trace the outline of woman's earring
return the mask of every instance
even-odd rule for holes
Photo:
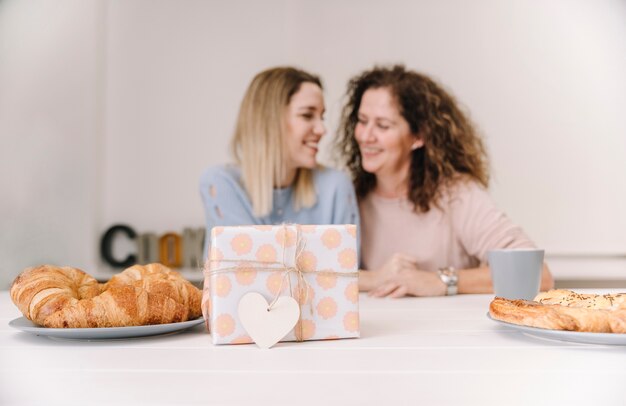
[[[417,149],[422,147],[423,145],[423,141],[419,139],[415,141],[412,146],[411,149],[413,151]]]

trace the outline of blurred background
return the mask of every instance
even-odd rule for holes
[[[228,145],[240,101],[251,78],[262,68],[290,64],[321,75],[325,85],[328,130],[320,160],[330,165],[328,148],[336,130],[347,79],[376,64],[400,63],[435,77],[455,95],[485,135],[492,161],[493,176],[491,190],[496,202],[544,249],[557,281],[595,280],[610,285],[626,278],[626,121],[626,2],[619,0],[533,0],[510,2],[487,0],[288,1],[72,0],[40,1],[1,0],[0,9],[0,289],[5,289],[24,267],[45,263],[76,266],[104,279],[113,273],[100,259],[99,246],[102,235],[112,224],[125,223],[140,233],[181,233],[185,227],[203,227],[204,219],[197,186],[200,173],[208,165],[230,161]],[[186,275],[199,278],[199,271],[190,269]],[[122,244],[117,251],[134,249]]]

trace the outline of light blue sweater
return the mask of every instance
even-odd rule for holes
[[[204,172],[200,179],[200,192],[203,202],[206,221],[206,229],[204,249],[204,259],[207,255],[211,229],[216,226],[253,225],[275,225],[285,223],[308,224],[352,224],[359,225],[359,218],[357,202],[353,186],[348,176],[344,172],[328,168],[320,168],[313,171],[314,186],[317,194],[316,204],[309,208],[294,209],[294,195],[291,187],[273,190],[273,210],[265,217],[255,217],[249,197],[242,185],[240,169],[234,165],[223,165],[211,167]]]

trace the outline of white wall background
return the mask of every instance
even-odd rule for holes
[[[52,2],[0,1],[0,289],[5,288],[24,267],[42,263],[54,263],[88,268],[94,266],[97,254],[95,242],[100,228],[102,170],[104,158],[100,153],[102,138],[99,102],[102,98],[100,69],[101,59],[100,32],[102,23],[100,5],[93,1],[65,1]]]
[[[607,256],[615,261],[604,271],[588,261],[583,267],[552,265],[555,276],[626,277],[626,179],[626,120],[626,2],[619,0],[568,0],[505,2],[495,0],[385,1],[344,0],[339,2],[295,0],[244,1],[108,0],[62,0],[54,2],[5,0],[0,5],[0,287],[5,286],[26,266],[46,262],[79,266],[94,273],[101,265],[98,256],[99,237],[112,223],[128,223],[139,232],[162,232],[202,226],[203,216],[197,189],[198,175],[208,165],[228,161],[228,142],[241,97],[254,73],[279,64],[293,64],[321,75],[324,80],[330,141],[336,128],[347,79],[374,64],[401,63],[436,77],[457,96],[486,136],[492,158],[493,174],[492,193],[499,204],[551,255]]]

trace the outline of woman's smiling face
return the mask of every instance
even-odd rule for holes
[[[358,113],[358,120],[355,130],[355,137],[361,153],[363,170],[378,176],[406,176],[409,170],[412,151],[423,146],[423,141],[411,132],[409,125],[401,114],[397,103],[389,88],[371,88],[365,91],[362,97]]]
[[[323,116],[325,109],[321,87],[313,83],[303,82],[299,89],[291,98],[286,110],[286,131],[285,135],[286,153],[286,166],[288,171],[303,168],[313,169],[317,165],[316,158],[319,141],[326,132],[323,120]]]

